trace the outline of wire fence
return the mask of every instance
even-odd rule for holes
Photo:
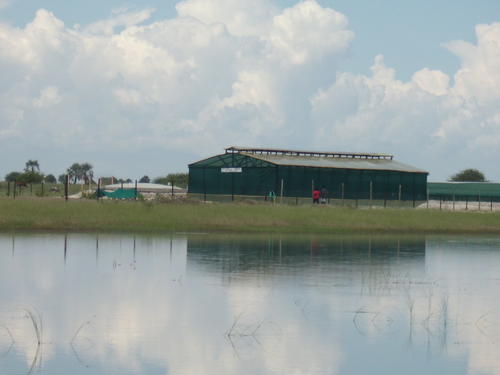
[[[414,200],[364,199],[347,199],[327,198],[324,202],[317,205],[322,206],[356,208],[412,208],[442,210],[453,211],[500,211],[500,201],[490,198],[481,198],[473,200],[453,201],[446,196],[425,200]],[[263,204],[304,205],[309,205],[313,204],[313,198],[295,197],[282,197],[278,196],[274,197],[265,196],[235,195],[205,194],[197,194],[189,193],[188,197],[195,200],[207,202],[228,203]]]
[[[453,211],[500,211],[500,197],[494,196],[484,196],[480,194],[459,195],[441,194],[428,194],[428,200],[404,199],[405,195],[401,194],[399,200],[392,197],[388,199],[372,199],[364,197],[357,199],[350,199],[334,196],[325,199],[317,205],[335,207],[358,208],[422,208]],[[259,195],[208,194],[200,194],[190,193],[186,196],[191,200],[222,203],[269,204],[298,205],[313,205],[313,198]],[[18,198],[37,197],[42,198],[46,197],[65,198],[65,185],[58,183],[23,184],[11,182],[0,182],[0,197],[14,199]],[[97,185],[69,184],[67,195],[74,195],[81,192],[97,190]]]
[[[207,202],[228,203],[265,204],[302,205],[309,205],[313,204],[313,198],[276,196],[272,197],[268,196],[244,195],[201,194],[188,193],[188,197],[195,200]],[[327,198],[317,204],[321,206],[344,207],[349,208],[410,208],[420,206],[426,201],[377,199],[347,199]]]
[[[65,185],[58,183],[30,183],[8,182],[0,182],[0,197],[8,197],[13,199],[23,197],[65,197]],[[72,195],[80,192],[89,189],[89,185],[71,184],[68,187],[68,194]],[[94,186],[90,188],[96,187]]]
[[[481,195],[471,196],[472,195],[464,196],[436,195],[431,195],[426,202],[426,208],[433,209],[457,211],[500,211],[500,199],[497,197],[482,197]]]

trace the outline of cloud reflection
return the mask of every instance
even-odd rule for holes
[[[400,373],[410,366],[417,373],[441,373],[455,367],[468,374],[500,374],[495,343],[500,334],[497,301],[492,295],[500,283],[496,273],[500,261],[499,242],[485,240],[452,242],[438,239],[377,237],[369,238],[280,238],[228,236],[148,237],[72,234],[66,238],[66,259],[63,235],[48,235],[0,236],[0,373],[27,374],[36,356],[37,335],[27,311],[40,311],[42,372],[53,374],[194,374],[207,373],[234,374],[325,374],[370,372],[371,367],[386,373]]]

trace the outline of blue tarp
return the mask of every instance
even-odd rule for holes
[[[113,199],[134,199],[138,196],[135,189],[118,189],[112,192],[107,192],[101,189],[100,189],[96,191],[99,198],[103,197],[107,197]]]

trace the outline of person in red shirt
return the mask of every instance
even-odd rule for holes
[[[320,196],[321,198],[321,193],[318,189],[314,189],[312,195],[313,200],[313,204],[319,204]]]

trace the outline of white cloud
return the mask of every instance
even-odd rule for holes
[[[461,41],[450,42],[446,46],[449,50],[462,60],[462,66],[455,76],[456,85],[455,90],[457,94],[462,96],[466,99],[471,99],[475,101],[480,105],[486,105],[492,102],[497,101],[500,96],[500,61],[500,23],[495,23],[488,25],[480,25],[476,26],[477,45]]]
[[[107,20],[104,20],[96,22],[86,27],[84,31],[91,33],[103,33],[109,35],[114,33],[117,27],[122,27],[127,28],[141,23],[149,19],[154,10],[152,9],[146,9],[141,11],[135,12],[127,12],[126,8],[121,9],[113,11],[114,17]]]
[[[0,140],[26,147],[43,144],[54,150],[142,150],[156,148],[189,152],[193,158],[219,151],[229,144],[392,152],[404,161],[430,169],[443,179],[468,162],[477,166],[485,155],[495,155],[500,133],[498,102],[500,98],[500,24],[480,25],[476,27],[477,43],[451,42],[445,46],[461,60],[461,68],[451,77],[437,70],[422,68],[407,82],[398,81],[394,70],[386,66],[382,56],[377,57],[370,76],[337,72],[338,63],[344,56],[354,36],[344,15],[310,0],[302,1],[287,9],[279,9],[269,0],[259,0],[251,3],[238,0],[185,0],[177,4],[177,17],[148,23],[152,10],[129,12],[125,9],[115,12],[112,18],[83,27],[70,28],[49,11],[39,10],[32,22],[19,29],[0,23],[0,68],[4,73],[0,78]],[[452,163],[436,163],[435,159],[454,155]],[[496,172],[492,163],[486,168],[487,175]]]
[[[215,24],[219,23],[227,27],[230,33],[237,36],[261,36],[267,34],[271,26],[272,21],[272,17],[279,13],[279,9],[274,6],[270,0],[255,0],[250,2],[238,0],[187,0],[179,2],[176,6],[179,17],[192,17],[197,19],[206,24]]]
[[[423,69],[415,73],[410,82],[403,82],[396,79],[394,70],[385,66],[382,55],[377,57],[372,68],[372,76],[343,73],[339,74],[335,83],[325,90],[319,91],[312,101],[318,144],[340,144],[345,147],[368,149],[391,150],[407,160],[413,160],[423,168],[428,168],[441,178],[445,178],[457,169],[473,166],[485,169],[487,173],[499,178],[494,155],[498,155],[496,144],[500,141],[500,109],[497,104],[500,100],[500,24],[478,25],[476,32],[478,41],[476,45],[464,42],[449,43],[446,47],[461,59],[461,68],[455,73],[454,83],[450,85],[450,78],[441,71]]]
[[[57,104],[61,102],[62,98],[57,87],[50,86],[45,88],[40,91],[40,96],[32,101],[35,108],[46,108]]]
[[[412,82],[414,83],[422,90],[437,96],[444,95],[448,93],[449,83],[450,79],[447,75],[440,71],[432,70],[425,68],[415,73],[412,78]]]
[[[235,0],[213,1],[189,0],[177,4],[178,17],[147,24],[143,24],[151,15],[151,10],[135,12],[119,11],[112,18],[83,27],[70,28],[49,11],[39,9],[34,20],[22,29],[0,24],[0,42],[7,47],[0,51],[0,68],[11,73],[0,78],[2,84],[0,113],[3,137],[18,137],[18,142],[29,143],[32,135],[54,148],[67,148],[120,149],[150,147],[171,147],[201,154],[218,151],[227,144],[238,143],[258,144],[267,138],[272,142],[276,131],[283,131],[284,137],[291,132],[283,126],[295,121],[287,107],[295,101],[300,105],[308,107],[308,96],[317,89],[312,78],[321,72],[320,64],[333,64],[348,46],[353,34],[347,28],[347,20],[343,15],[309,0],[284,10],[277,9],[271,2],[262,0],[251,4]],[[22,113],[23,117],[12,118],[12,113]],[[314,71],[310,80],[303,77]],[[321,43],[312,42],[321,35]]]
[[[284,10],[282,14],[275,16],[269,38],[273,51],[279,51],[283,53],[285,58],[290,60],[292,64],[305,64],[308,60],[321,58],[325,54],[336,52],[344,52],[353,38],[354,34],[347,29],[348,24],[347,19],[344,15],[331,9],[324,9],[314,0],[307,0],[289,9]]]

